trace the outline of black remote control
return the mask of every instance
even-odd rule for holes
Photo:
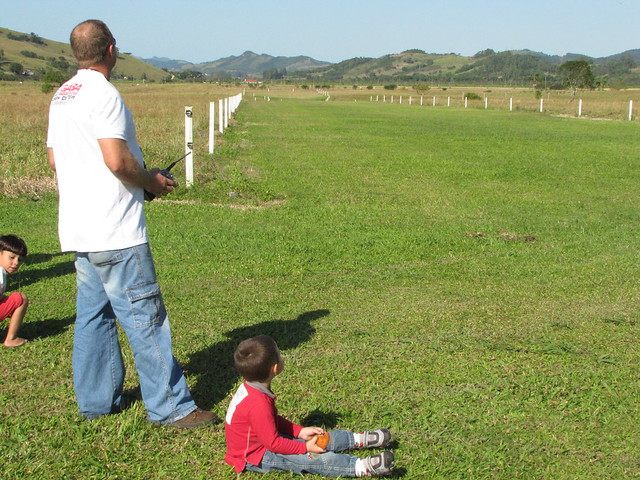
[[[177,163],[189,155],[192,152],[187,152],[187,153],[175,161],[170,164],[166,169],[160,170],[160,174],[171,180],[175,181],[175,180],[170,171]],[[144,190],[144,199],[148,201],[152,201],[156,196],[150,192]],[[176,188],[178,186],[176,181]]]

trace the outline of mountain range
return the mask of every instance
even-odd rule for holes
[[[142,59],[149,64],[173,73],[184,79],[186,74],[195,72],[211,78],[221,77],[278,79],[283,78],[294,81],[337,83],[341,82],[370,83],[390,82],[401,83],[440,83],[463,82],[528,84],[534,75],[545,76],[558,82],[557,67],[568,61],[586,60],[590,63],[595,74],[610,82],[614,81],[622,85],[640,85],[640,49],[628,50],[611,56],[596,58],[576,53],[568,53],[564,55],[551,55],[526,49],[497,52],[490,49],[482,51],[471,57],[462,56],[454,53],[444,54],[427,53],[419,48],[375,58],[358,57],[337,63],[322,62],[306,56],[290,57],[275,57],[248,51],[238,56],[232,56],[213,61],[196,64],[181,60],[155,57]],[[273,76],[274,71],[280,75]]]
[[[307,56],[283,57],[284,56],[275,57],[265,54],[257,54],[249,50],[238,56],[230,56],[213,61],[195,64],[182,60],[175,60],[164,57],[156,57],[141,59],[150,64],[173,73],[190,70],[195,71],[215,77],[220,76],[243,77],[249,76],[256,77],[262,77],[264,72],[270,70],[285,70],[293,72],[307,71],[324,67],[331,65],[331,63],[316,60]]]
[[[237,56],[231,56],[208,62],[196,63],[163,57],[141,58],[131,53],[121,52],[112,78],[141,81],[169,81],[176,77],[180,80],[205,81],[221,78],[228,79],[242,79],[249,78],[321,84],[334,83],[375,84],[391,83],[410,84],[481,84],[528,85],[533,78],[544,77],[545,85],[559,85],[561,80],[557,68],[565,62],[575,60],[588,60],[600,86],[640,86],[640,49],[628,50],[611,56],[596,58],[581,54],[571,53],[561,56],[526,50],[498,52],[488,49],[469,57],[451,53],[446,54],[428,53],[418,48],[376,58],[358,57],[335,63],[323,62],[307,56],[283,57],[247,51]],[[17,80],[30,77],[38,81],[52,72],[65,77],[76,72],[75,60],[68,44],[44,39],[34,33],[25,34],[0,27],[0,80]]]

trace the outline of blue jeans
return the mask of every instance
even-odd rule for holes
[[[347,477],[355,477],[355,465],[358,457],[346,454],[333,453],[353,449],[355,445],[353,432],[342,430],[330,431],[330,440],[325,453],[317,454],[288,455],[278,454],[267,450],[259,466],[255,466],[247,463],[245,470],[262,473],[268,473],[274,471],[287,471],[299,474],[306,473],[336,477],[340,476]],[[299,441],[305,440],[295,439]]]
[[[77,311],[74,336],[73,365],[74,386],[81,415],[90,419],[117,411],[121,404],[125,369],[118,339],[116,317],[126,334],[133,353],[143,399],[150,422],[169,423],[183,418],[196,408],[179,365],[172,353],[171,335],[168,317],[157,280],[151,252],[147,243],[121,250],[85,253],[77,252],[75,263],[77,275]]]

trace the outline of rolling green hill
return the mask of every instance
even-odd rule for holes
[[[553,56],[527,50],[498,52],[488,49],[470,57],[461,56],[456,54],[435,54],[413,49],[396,54],[392,54],[377,58],[354,58],[310,72],[297,72],[291,75],[300,81],[338,83],[379,84],[383,83],[404,84],[437,84],[444,85],[453,84],[515,86],[522,86],[540,83],[540,79],[546,79],[549,86],[560,86],[562,82],[557,67],[566,61],[584,59],[590,63],[593,73],[601,85],[626,87],[640,85],[640,70],[636,49],[614,56],[596,59],[579,54],[568,54],[563,57]]]
[[[0,28],[0,80],[40,79],[48,72],[53,72],[71,77],[75,73],[77,66],[69,44],[44,39],[33,33],[29,34],[14,31],[4,28]],[[168,73],[126,53],[120,53],[112,78],[124,78],[136,81],[160,81],[168,77]]]

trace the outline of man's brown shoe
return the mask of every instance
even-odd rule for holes
[[[195,410],[186,416],[174,422],[167,424],[169,426],[180,428],[193,428],[202,426],[211,423],[218,423],[221,421],[219,417],[212,412],[203,410],[197,407]]]

